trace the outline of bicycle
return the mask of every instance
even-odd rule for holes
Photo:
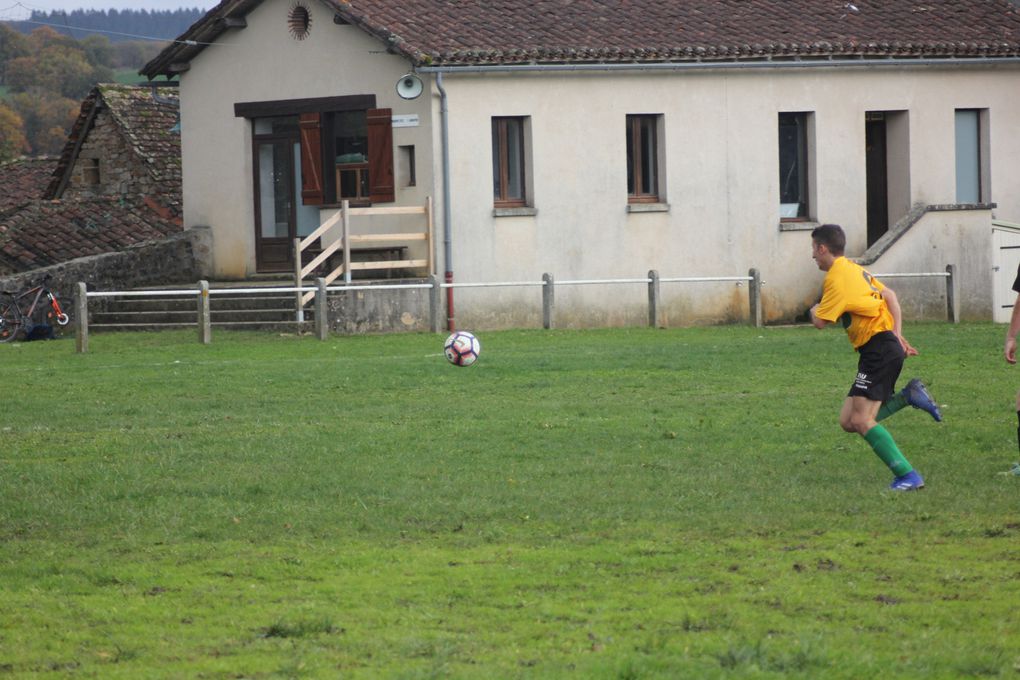
[[[11,299],[0,304],[0,342],[10,342],[23,332],[27,335],[36,324],[33,319],[37,312],[40,300],[45,297],[49,307],[46,311],[47,320],[55,320],[59,326],[66,326],[70,320],[69,316],[63,311],[55,294],[44,285],[52,277],[46,276],[42,284],[19,293],[0,291],[1,294]]]

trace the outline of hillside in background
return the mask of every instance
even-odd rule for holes
[[[204,10],[193,8],[161,11],[137,10],[104,10],[80,9],[69,12],[61,11],[43,12],[34,10],[29,19],[24,21],[5,22],[7,26],[26,35],[41,26],[47,26],[62,34],[81,39],[97,33],[108,37],[111,43],[141,38],[172,39],[180,35],[205,14]]]
[[[109,10],[105,11],[77,11],[66,15],[68,24],[81,28],[89,17],[105,28],[94,28],[80,39],[60,32],[52,26],[22,22],[0,22],[0,163],[21,156],[39,156],[59,154],[67,140],[68,131],[79,114],[82,100],[96,84],[112,82],[136,83],[144,80],[137,71],[168,44],[168,40],[179,35],[203,14],[200,10],[158,12]],[[159,29],[157,20],[175,17],[179,23]],[[29,33],[20,33],[15,27],[33,27]],[[154,38],[161,31],[171,38]]]

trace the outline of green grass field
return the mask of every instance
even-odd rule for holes
[[[133,67],[131,68],[119,68],[114,70],[115,82],[122,84],[132,85],[136,85],[144,81],[144,77],[139,75],[139,68]]]
[[[93,335],[89,354],[75,355],[72,339],[0,346],[0,436],[0,677],[201,678],[914,678],[1017,677],[1020,670],[1020,477],[1003,475],[1017,456],[1013,398],[1020,378],[1000,357],[1003,328],[991,324],[907,325],[907,336],[922,354],[908,361],[903,377],[924,377],[944,409],[944,424],[910,408],[885,423],[929,484],[923,492],[887,492],[890,476],[863,441],[838,429],[836,414],[855,371],[855,357],[841,331],[801,327],[489,332],[481,335],[482,359],[471,368],[450,367],[441,356],[442,336],[424,334],[329,338],[218,332],[208,347],[188,333]]]

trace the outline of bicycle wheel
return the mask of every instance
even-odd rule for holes
[[[19,334],[22,329],[24,320],[20,310],[17,304],[13,302],[8,302],[0,308],[0,342],[8,342],[14,340]]]

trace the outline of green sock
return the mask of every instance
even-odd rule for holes
[[[910,472],[913,468],[900,451],[892,437],[882,425],[877,424],[865,434],[864,438],[878,456],[889,468],[895,476],[899,477]]]
[[[902,391],[895,394],[887,400],[883,402],[876,416],[876,421],[881,421],[897,412],[907,406],[908,402],[906,397]]]

